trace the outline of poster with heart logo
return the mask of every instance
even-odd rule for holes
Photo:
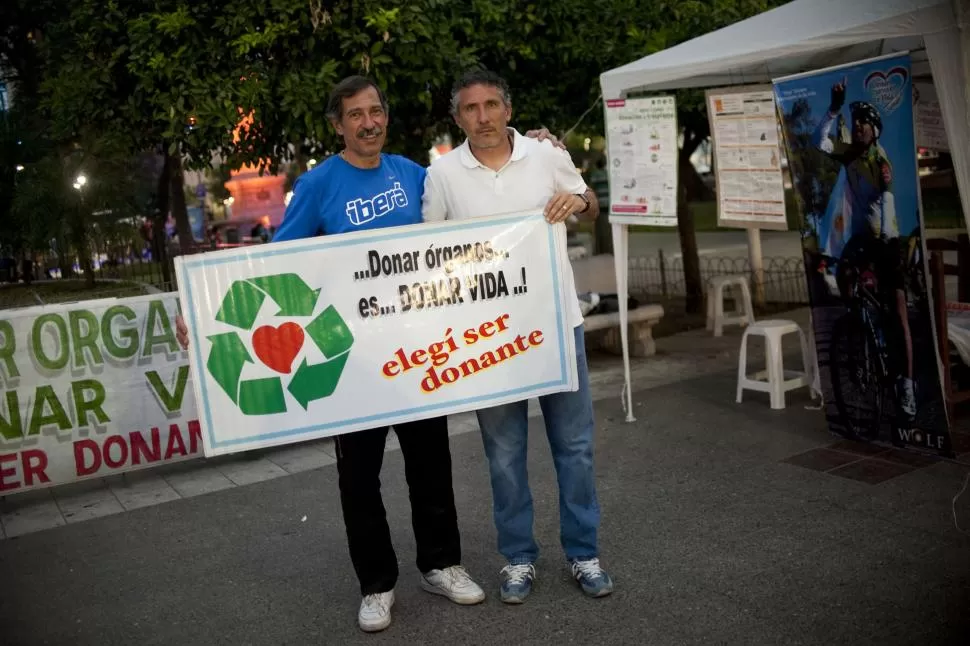
[[[563,227],[552,227],[539,211],[492,218],[424,224],[263,245],[178,258],[176,265],[180,294],[190,335],[190,353],[206,456],[313,439],[390,424],[476,409],[577,388],[574,339],[567,322],[568,303],[563,276],[569,268]]]
[[[905,53],[775,80],[773,86],[802,217],[802,238],[822,392],[829,426],[836,433],[849,438],[952,454],[929,291],[918,179],[910,57]]]

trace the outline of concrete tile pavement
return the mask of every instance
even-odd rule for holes
[[[185,471],[169,473],[165,476],[166,480],[178,494],[184,498],[220,491],[237,485],[214,466],[194,467]]]
[[[124,507],[112,489],[103,481],[98,481],[83,484],[88,486],[75,486],[71,494],[63,493],[55,498],[56,505],[67,522],[78,522],[125,511]]]
[[[67,520],[58,507],[50,492],[46,490],[20,495],[14,504],[5,505],[0,514],[0,523],[3,527],[7,538],[15,537],[24,534],[60,526],[66,524]]]

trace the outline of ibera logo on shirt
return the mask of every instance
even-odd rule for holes
[[[346,211],[349,221],[356,226],[360,226],[385,215],[398,207],[406,207],[408,203],[407,195],[399,182],[395,182],[391,189],[367,199],[360,198],[346,202]]]

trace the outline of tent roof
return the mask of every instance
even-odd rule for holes
[[[600,80],[604,99],[623,97],[629,92],[694,87],[711,87],[769,81],[774,78],[859,60],[873,56],[922,47],[922,37],[954,26],[954,16],[949,0],[796,0],[785,5],[603,73]]]

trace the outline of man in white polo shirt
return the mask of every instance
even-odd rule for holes
[[[466,73],[456,84],[452,94],[452,114],[468,138],[462,145],[433,162],[427,172],[423,200],[423,220],[465,219],[542,208],[551,226],[560,226],[572,214],[595,218],[598,213],[598,202],[575,168],[568,154],[547,142],[532,141],[507,126],[512,114],[508,86],[502,78],[484,70]],[[599,565],[597,535],[600,517],[593,472],[593,414],[584,344],[583,321],[571,269],[565,273],[566,288],[571,295],[568,314],[575,336],[579,383],[578,391],[552,394],[539,398],[558,479],[562,546],[574,576],[586,594],[597,598],[612,593],[613,581]],[[528,424],[527,400],[477,411],[489,463],[499,550],[509,563],[502,571],[501,599],[507,603],[522,603],[532,590],[538,549],[533,533],[533,506],[526,468]]]

